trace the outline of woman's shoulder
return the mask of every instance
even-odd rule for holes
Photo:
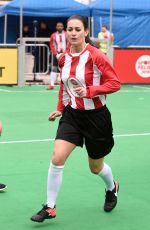
[[[97,48],[89,44],[87,48],[90,54],[91,58],[93,62],[93,64],[98,65],[96,66],[105,65],[106,63],[110,63],[110,62],[107,56],[103,53]]]
[[[104,57],[104,54],[96,47],[89,44],[88,43],[87,49],[90,53],[92,56],[102,58],[100,57]]]

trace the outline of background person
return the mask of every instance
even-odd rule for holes
[[[4,191],[7,187],[5,184],[0,183],[0,191]],[[2,122],[0,120],[0,137],[2,133]]]
[[[98,33],[99,45],[99,49],[105,54],[107,54],[108,51],[110,47],[110,45],[111,47],[114,41],[114,35],[108,31],[108,29],[106,25],[102,25],[102,27],[101,32]]]
[[[22,32],[22,36],[23,38],[27,38],[32,37],[32,33],[31,32],[28,24],[26,22],[23,26]],[[19,37],[20,39],[20,35],[18,32],[17,39],[17,43],[20,43]],[[26,52],[29,52],[27,48],[26,46]],[[27,44],[31,42],[26,42]]]
[[[40,43],[44,44],[48,46],[48,48],[44,46],[43,47],[39,47],[39,57],[37,63],[38,66],[37,67],[38,72],[43,72],[41,73],[48,71],[49,71],[48,55],[49,53],[49,42],[42,42]],[[51,32],[46,21],[42,20],[44,21],[41,21],[39,25],[37,37],[44,38],[49,38],[51,33]]]
[[[27,74],[31,74],[33,73],[34,65],[34,60],[33,49],[31,45],[30,47],[31,41],[26,41],[25,43],[29,45],[27,46],[25,46],[25,73]],[[23,38],[29,38],[33,37],[33,32],[32,34],[30,27],[28,26],[30,25],[26,23],[23,25],[22,34]],[[17,39],[17,43],[20,43],[20,34],[18,34]]]
[[[52,90],[54,88],[54,84],[58,84],[57,79],[57,78],[59,71],[58,66],[58,62],[57,60],[60,54],[64,52],[66,52],[65,51],[67,47],[68,42],[67,41],[66,31],[64,31],[64,26],[62,22],[58,22],[56,25],[56,32],[53,33],[50,37],[50,49],[52,53],[51,60],[52,65],[51,68],[51,75],[50,73],[51,84],[52,85],[48,86],[48,90]]]
[[[31,33],[29,27],[29,25],[28,24],[24,24],[23,29],[23,37],[31,37]]]
[[[41,21],[39,27],[38,33],[38,37],[40,37],[49,38],[51,34],[51,32],[46,21]],[[47,45],[49,45],[49,42],[46,42]]]
[[[49,117],[49,121],[54,121],[57,117],[62,116],[60,120],[56,136],[52,158],[48,172],[47,189],[47,201],[45,206],[36,214],[31,217],[31,221],[42,222],[46,219],[56,218],[56,200],[62,181],[64,165],[67,159],[76,146],[81,146],[85,145],[88,155],[89,167],[92,172],[103,180],[106,186],[106,190],[104,206],[104,211],[109,212],[113,210],[117,203],[117,194],[119,187],[118,182],[115,182],[113,176],[110,166],[104,162],[104,157],[111,152],[111,150],[114,144],[112,124],[111,119],[111,115],[106,105],[106,95],[118,91],[120,88],[120,82],[113,68],[106,55],[105,55],[96,48],[89,44],[88,33],[88,23],[86,18],[79,15],[74,15],[68,19],[67,26],[67,35],[71,47],[63,54],[59,58],[60,73],[61,81],[57,111],[52,112]],[[71,93],[68,82],[73,77],[74,82],[78,82],[79,87],[72,88],[75,93]]]

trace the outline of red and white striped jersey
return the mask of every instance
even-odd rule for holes
[[[112,65],[108,59],[107,56],[97,49],[89,44],[87,44],[84,50],[77,56],[72,55],[69,50],[62,54],[58,60],[59,64],[60,70],[61,83],[59,93],[57,109],[59,111],[63,111],[64,107],[68,104],[74,109],[85,110],[90,110],[100,108],[106,104],[106,94],[112,93],[119,90],[121,86],[118,78]],[[79,80],[86,89],[87,93],[86,94],[86,98],[81,98],[73,96],[68,89],[67,78],[73,77]]]
[[[50,48],[53,54],[56,55],[59,53],[62,53],[66,51],[67,45],[67,36],[65,31],[62,31],[62,33],[54,32],[50,37]]]

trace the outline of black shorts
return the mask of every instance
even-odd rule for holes
[[[90,110],[78,110],[74,109],[69,106],[67,106],[64,110],[61,118],[59,122],[58,131],[57,129],[56,139],[58,139],[65,140],[74,144],[77,146],[79,146],[83,147],[83,144],[85,144],[89,157],[93,159],[98,159],[103,157],[109,153],[110,153],[113,146],[114,146],[113,131],[111,119],[111,115],[109,111],[106,106],[104,106],[100,109]]]

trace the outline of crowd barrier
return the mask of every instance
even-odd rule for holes
[[[42,80],[44,76],[48,76],[47,77],[48,84],[50,80],[49,71],[51,66],[50,61],[51,54],[49,48],[49,46],[44,43],[49,42],[49,38],[23,38],[22,45],[18,39],[17,44],[0,44],[0,85],[17,85],[21,86],[25,85],[26,81],[31,81]],[[138,46],[132,46],[125,48],[121,48],[117,46],[114,46],[109,48],[108,56],[111,60],[120,79],[122,83],[127,83],[136,84],[140,83],[145,84],[150,84],[150,47],[146,46],[136,47]]]
[[[49,47],[45,42],[49,43],[50,38],[23,38],[21,43],[19,39],[18,39],[16,44],[0,44],[0,85],[17,85],[21,86],[25,85],[26,81],[42,81],[44,76],[48,75],[49,74],[51,53],[49,49]],[[47,78],[50,79],[49,75]]]

